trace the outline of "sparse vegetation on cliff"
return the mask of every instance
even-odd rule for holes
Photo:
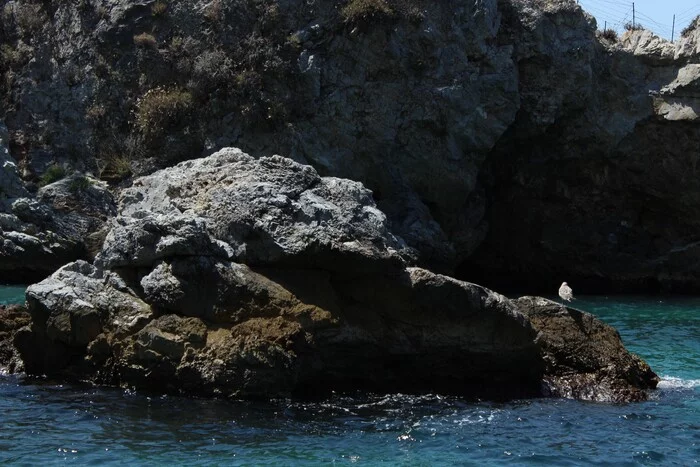
[[[190,92],[177,89],[156,88],[149,91],[140,98],[136,105],[135,122],[140,131],[146,136],[152,136],[161,132],[173,124],[191,110],[193,105],[193,99]]]
[[[71,180],[69,187],[69,191],[74,194],[78,194],[86,190],[91,186],[91,182],[87,177],[83,176],[79,176]]]
[[[141,47],[156,49],[158,45],[156,38],[151,34],[144,32],[133,37],[134,44]]]
[[[111,182],[118,182],[126,178],[131,175],[131,164],[128,156],[114,153],[110,153],[106,154],[102,154],[97,160],[99,178]]]
[[[422,19],[424,6],[422,0],[350,0],[341,11],[341,15],[346,23],[355,23],[375,19],[404,18],[413,21],[418,21]]]
[[[151,11],[153,16],[160,16],[164,14],[167,10],[168,6],[166,2],[158,0],[151,7]]]
[[[606,29],[600,33],[601,37],[613,43],[618,41],[618,35],[616,31],[612,29]]]
[[[700,25],[700,15],[697,15],[690,23],[690,24],[681,31],[681,37],[686,37],[694,30]]]
[[[392,17],[394,15],[394,11],[385,0],[350,0],[346,6],[342,9],[341,13],[347,22],[355,22],[359,20],[366,20],[370,18]]]
[[[66,172],[65,168],[59,165],[50,165],[44,172],[40,178],[39,183],[40,186],[44,186],[50,184],[63,178],[66,176]]]

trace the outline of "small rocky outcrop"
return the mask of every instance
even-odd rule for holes
[[[16,163],[9,153],[7,128],[0,121],[0,279],[17,283],[35,281],[47,276],[61,266],[76,259],[94,256],[104,236],[100,231],[108,217],[114,214],[115,203],[105,184],[93,178],[78,174],[64,176],[61,168],[55,167],[61,174],[58,180],[53,180],[33,193],[28,190],[20,176]]]
[[[567,307],[539,297],[522,297],[514,301],[515,305],[528,317],[534,329],[538,332],[537,341],[542,348],[545,364],[544,391],[546,395],[595,401],[624,402],[646,400],[647,396],[646,390],[655,388],[660,379],[642,359],[626,350],[617,331],[588,313]]]
[[[14,344],[14,338],[17,331],[31,323],[31,317],[25,306],[15,305],[6,306],[0,304],[0,375],[4,372],[13,373],[23,371],[23,363]]]
[[[411,266],[414,252],[388,230],[386,216],[374,205],[371,192],[355,181],[319,176],[314,169],[279,156],[255,159],[235,149],[225,149],[207,158],[188,161],[136,180],[120,197],[119,212],[94,263],[74,261],[26,291],[32,322],[15,336],[29,374],[49,374],[107,384],[230,397],[310,396],[334,390],[437,391],[490,398],[539,396],[550,371],[536,328],[515,302],[482,287]],[[627,387],[615,386],[615,400],[624,400]],[[572,371],[604,371],[603,367],[578,367],[572,364]],[[637,382],[629,381],[630,388],[650,387]]]

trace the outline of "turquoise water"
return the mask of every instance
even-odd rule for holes
[[[14,304],[19,303],[24,303],[25,299],[25,293],[26,287],[22,286],[14,286],[0,285],[0,305]]]
[[[10,376],[0,376],[0,464],[159,465],[405,465],[416,466],[449,465],[694,465],[700,463],[700,299],[667,299],[590,297],[578,300],[577,307],[593,312],[618,328],[627,346],[644,357],[664,379],[652,401],[637,404],[615,405],[559,400],[532,400],[507,403],[473,402],[436,395],[375,395],[339,396],[315,404],[282,400],[264,403],[188,399],[120,390],[29,382]]]

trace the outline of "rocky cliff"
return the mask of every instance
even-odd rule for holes
[[[483,275],[484,282],[496,286],[512,283],[537,288],[545,278],[570,277],[586,290],[639,291],[698,291],[697,231],[700,202],[695,174],[700,146],[700,135],[697,117],[698,33],[695,23],[674,45],[644,30],[628,31],[617,44],[602,38],[575,67],[583,67],[578,88],[581,92],[566,105],[551,107],[561,114],[531,123],[533,111],[522,108],[519,117],[496,148],[481,175],[489,181],[489,236],[463,266],[465,275],[475,277]],[[558,82],[559,67],[551,67],[548,83]]]
[[[81,260],[67,265],[26,291],[32,323],[13,333],[27,372],[113,385],[238,398],[325,395],[331,391],[440,392],[476,397],[501,398],[550,395],[602,401],[642,401],[659,380],[645,363],[625,350],[616,332],[593,317],[543,299],[510,300],[488,289],[412,266],[415,252],[389,230],[386,216],[376,207],[369,190],[356,181],[320,176],[313,168],[279,156],[255,158],[234,149],[225,149],[206,158],[187,161],[137,180],[120,195],[119,211],[93,264]]]
[[[615,44],[596,36],[594,21],[571,0],[475,0],[428,2],[421,0],[352,0],[337,3],[294,0],[191,0],[174,2],[142,0],[5,1],[0,18],[0,95],[11,163],[30,190],[47,172],[88,173],[113,183],[186,159],[211,153],[224,146],[237,145],[256,157],[282,153],[315,167],[321,174],[359,180],[371,189],[392,230],[414,250],[420,265],[477,282],[504,287],[556,287],[562,277],[586,290],[691,290],[699,284],[697,220],[700,202],[695,174],[699,138],[697,120],[698,29],[692,28],[674,45],[641,31],[632,31]],[[67,240],[54,252],[49,241],[39,240],[50,266],[34,269],[39,253],[0,269],[3,278],[40,277],[70,258],[86,257],[86,239],[100,228],[92,224],[69,234],[47,228]],[[2,226],[4,243],[16,246],[24,225]],[[3,254],[11,259],[18,249],[6,245]],[[27,195],[12,190],[9,200]]]

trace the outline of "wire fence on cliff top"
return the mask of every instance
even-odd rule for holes
[[[700,14],[700,2],[687,9],[672,12],[672,8],[668,8],[668,18],[653,17],[647,14],[630,0],[577,0],[582,8],[595,16],[598,23],[598,29],[602,30],[607,28],[621,33],[627,24],[641,26],[652,31],[659,36],[669,40],[677,40],[680,36],[680,32],[696,17]]]

